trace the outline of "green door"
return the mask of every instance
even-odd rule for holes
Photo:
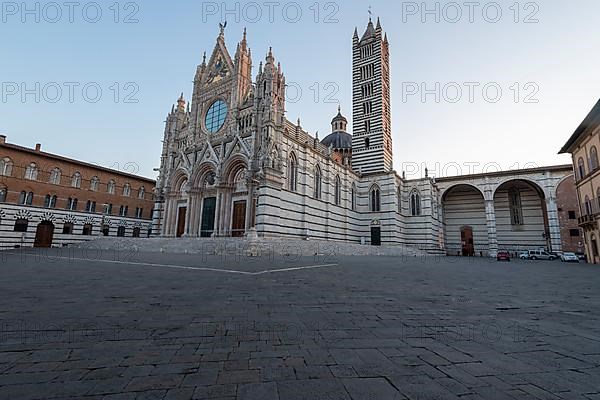
[[[201,227],[201,237],[211,237],[214,231],[214,227],[216,207],[216,196],[211,198],[205,198],[203,202],[202,220]]]

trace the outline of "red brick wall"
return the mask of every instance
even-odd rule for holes
[[[558,187],[557,192],[557,201],[558,213],[561,231],[562,250],[568,252],[584,252],[583,241],[584,243],[583,233],[579,228],[577,219],[580,215],[574,177],[570,176],[564,180]],[[571,231],[579,233],[579,236],[573,236]],[[572,219],[574,213],[575,219]]]
[[[136,208],[143,208],[142,218],[150,219],[152,209],[154,205],[152,194],[155,182],[151,180],[123,173],[102,168],[38,151],[19,147],[11,144],[0,144],[0,160],[9,157],[14,164],[11,176],[0,176],[0,187],[8,188],[7,203],[17,204],[22,191],[34,193],[33,206],[43,207],[46,195],[57,196],[56,209],[65,209],[69,198],[78,198],[77,211],[85,211],[87,201],[96,202],[96,213],[103,213],[103,204],[113,204],[112,215],[118,215],[121,206],[128,206],[128,217],[135,217]],[[38,170],[38,176],[35,182],[24,178],[27,166],[32,162],[36,163]],[[49,183],[50,173],[56,167],[60,168],[62,174],[59,186]],[[71,187],[72,177],[78,171],[82,177],[80,188]],[[100,181],[97,191],[90,190],[90,182],[93,177],[98,177]],[[116,183],[115,194],[108,194],[108,183],[112,178]],[[123,187],[127,184],[131,185],[131,193],[129,197],[123,196]],[[146,190],[143,199],[138,198],[138,191],[142,186]]]

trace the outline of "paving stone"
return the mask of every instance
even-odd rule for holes
[[[239,386],[237,395],[237,399],[242,400],[279,400],[279,397],[277,389],[277,385],[274,381],[269,383],[249,384],[243,384]]]

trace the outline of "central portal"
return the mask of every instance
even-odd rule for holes
[[[200,236],[204,238],[211,237],[214,231],[215,218],[216,204],[216,197],[212,197],[210,198],[205,198],[203,201],[203,206],[201,228],[201,232]]]
[[[232,233],[232,237],[243,237],[245,233],[246,217],[246,201],[236,201],[233,205],[233,210]]]

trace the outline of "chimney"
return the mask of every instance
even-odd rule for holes
[[[5,144],[6,142],[6,135],[0,135],[0,144]]]
[[[35,146],[35,150],[36,152],[40,152],[41,150],[41,145],[42,144],[38,143]]]

